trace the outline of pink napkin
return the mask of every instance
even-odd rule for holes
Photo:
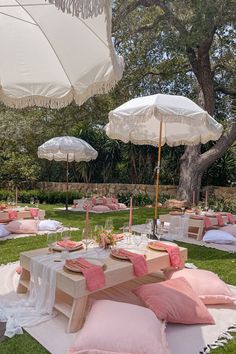
[[[94,265],[82,258],[78,258],[74,260],[66,260],[66,264],[70,266],[76,267],[80,268],[80,269],[84,276],[86,280],[87,287],[89,291],[94,291],[103,287],[104,287],[105,283],[105,277],[104,272],[101,266]]]
[[[225,226],[224,220],[221,214],[219,213],[217,213],[216,216],[217,222],[219,227],[220,226]]]
[[[205,229],[208,229],[212,227],[212,223],[209,217],[205,216],[204,217],[204,223]]]
[[[11,219],[12,220],[17,219],[17,211],[15,210],[8,210],[8,215],[9,219]]]
[[[69,240],[61,240],[63,241],[59,241],[58,240],[57,245],[65,248],[71,248],[75,247],[79,244],[81,243]]]
[[[235,221],[233,216],[232,213],[227,213],[227,218],[229,223],[234,224],[235,224]]]
[[[177,269],[183,267],[183,263],[181,258],[180,253],[179,247],[175,246],[168,245],[164,243],[158,241],[154,244],[165,249],[168,253],[170,261],[171,266]]]
[[[32,218],[38,217],[39,215],[39,209],[37,208],[30,208],[30,213]]]
[[[148,273],[147,263],[145,257],[142,255],[128,251],[123,249],[119,249],[119,255],[123,256],[127,256],[133,265],[134,274],[137,276],[142,276]]]

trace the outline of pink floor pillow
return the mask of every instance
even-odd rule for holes
[[[120,210],[127,209],[127,206],[123,203],[117,203],[118,207]]]
[[[106,204],[107,207],[112,210],[118,210],[119,208],[117,204],[113,203],[108,203],[110,204]]]
[[[225,282],[220,279],[217,274],[210,271],[198,269],[181,269],[183,270],[176,271],[169,276],[170,279],[176,279],[180,277],[184,277],[188,282],[199,297],[205,304],[220,304],[231,303],[236,301],[236,292],[234,293]]]
[[[74,344],[70,349],[68,354],[152,354],[169,354],[165,333],[165,325],[162,321],[158,320],[153,312],[147,308],[131,304],[121,302],[117,302],[109,300],[98,300],[93,304],[90,312],[87,317],[84,325],[78,334]]]
[[[92,207],[92,210],[98,212],[105,212],[110,211],[110,208],[108,206],[104,205],[96,205]]]
[[[142,285],[132,291],[144,302],[147,307],[153,311],[160,320],[164,320],[171,323],[194,324],[215,324],[214,320],[204,304],[193,290],[187,280],[182,277],[178,278],[156,283]]]
[[[7,230],[12,233],[19,234],[36,234],[38,231],[39,220],[16,220],[9,222],[9,223],[6,227]]]
[[[226,225],[228,226],[221,227],[220,231],[221,230],[229,233],[235,237],[236,237],[236,225]]]

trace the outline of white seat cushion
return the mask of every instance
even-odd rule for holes
[[[236,244],[236,239],[233,235],[228,232],[220,230],[210,230],[206,232],[203,238],[203,241],[208,242],[216,243],[221,244],[230,244],[235,242]]]
[[[55,231],[62,227],[62,225],[59,221],[53,220],[42,220],[39,222],[38,229],[40,231]]]

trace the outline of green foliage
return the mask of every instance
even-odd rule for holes
[[[38,190],[22,190],[18,192],[18,202],[24,203],[25,204],[29,204],[32,198],[39,201],[39,203],[58,204],[64,204],[66,199],[66,192],[52,191],[47,191],[49,192]],[[13,200],[15,197],[15,193],[7,190],[1,189],[0,190],[0,200],[2,201],[6,201],[8,197],[12,198]],[[68,194],[68,204],[72,204],[74,199],[80,199],[83,195],[79,192],[73,191],[69,191]]]
[[[119,202],[124,203],[129,206],[130,200],[131,195],[132,197],[132,201],[134,206],[140,206],[140,207],[149,205],[149,206],[154,204],[154,196],[153,198],[148,195],[144,193],[135,194],[129,193],[118,193],[117,196]],[[167,199],[170,199],[170,195],[164,193],[160,193],[159,196],[159,202],[163,204]]]
[[[235,214],[236,212],[236,201],[233,201],[232,199],[221,197],[222,198],[216,197],[218,198],[210,198],[209,201],[209,208],[214,209],[212,210],[219,211],[230,212]]]

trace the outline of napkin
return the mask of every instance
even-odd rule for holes
[[[229,223],[234,224],[235,224],[235,221],[233,216],[232,213],[227,213],[227,218]]]
[[[207,229],[212,227],[212,223],[209,217],[205,216],[204,217],[204,223],[205,229]]]
[[[221,214],[219,213],[217,213],[216,216],[217,222],[219,227],[220,226],[225,226],[224,220]]]
[[[145,258],[144,255],[142,255],[128,251],[123,249],[119,249],[119,255],[123,256],[127,256],[133,265],[134,274],[137,276],[142,276],[148,273],[147,263]]]
[[[105,277],[104,272],[101,266],[98,266],[93,264],[82,258],[78,258],[74,260],[66,260],[66,264],[72,267],[77,267],[80,269],[84,276],[86,280],[87,289],[90,291],[94,291],[103,287],[104,287],[105,283]]]
[[[180,255],[180,251],[178,246],[174,246],[170,245],[157,241],[156,240],[155,245],[156,245],[165,249],[168,253],[170,261],[171,266],[177,269],[183,267],[183,263]]]
[[[15,210],[8,210],[8,215],[9,219],[13,220],[17,219],[17,211]]]
[[[37,208],[30,208],[30,213],[32,218],[35,218],[39,216],[39,209]]]
[[[80,242],[76,242],[71,240],[61,240],[63,241],[59,241],[58,240],[57,245],[65,248],[72,248],[77,246],[81,243]]]

